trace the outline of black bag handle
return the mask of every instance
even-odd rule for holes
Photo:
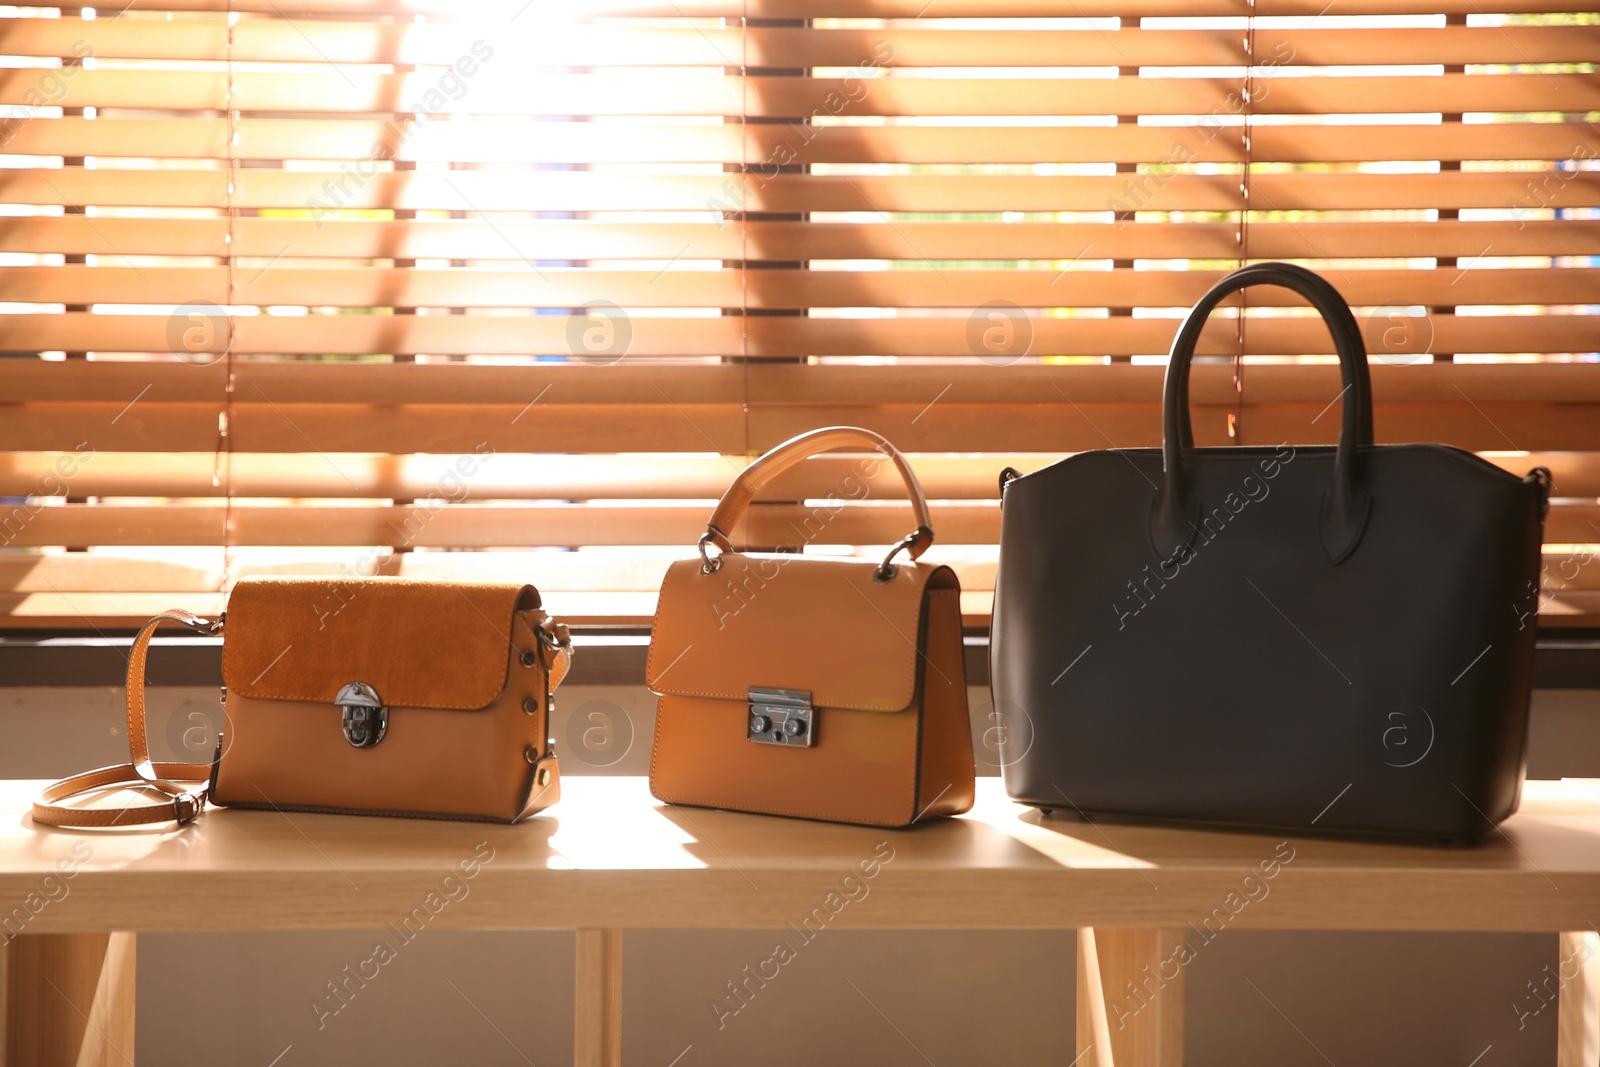
[[[1317,309],[1331,333],[1339,359],[1343,385],[1340,439],[1336,450],[1333,487],[1324,495],[1318,524],[1323,549],[1334,563],[1342,562],[1356,548],[1370,512],[1370,498],[1358,481],[1357,448],[1373,445],[1371,386],[1365,348],[1358,326],[1345,300],[1327,280],[1306,268],[1286,263],[1270,262],[1248,265],[1224,276],[1200,299],[1179,328],[1172,345],[1164,383],[1163,416],[1163,484],[1152,507],[1150,531],[1151,544],[1164,561],[1188,546],[1198,530],[1201,503],[1185,486],[1182,471],[1183,453],[1194,448],[1189,405],[1189,376],[1196,343],[1212,311],[1229,294],[1252,285],[1267,284],[1288,288],[1304,297]]]

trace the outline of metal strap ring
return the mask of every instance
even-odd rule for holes
[[[714,535],[712,530],[708,529],[699,539],[697,544],[702,560],[701,571],[705,574],[714,574],[722,564],[720,552],[717,556],[711,556],[707,550],[707,545],[712,542]]]
[[[175,819],[178,825],[183,826],[193,821],[204,808],[205,800],[204,794],[185,792],[174,796],[172,800]]]
[[[570,634],[564,635],[549,624],[543,624],[535,628],[536,633],[541,641],[554,649],[564,650],[571,656],[573,649]]]
[[[887,582],[893,578],[896,570],[892,563],[894,557],[902,551],[909,549],[917,542],[921,534],[920,529],[908,535],[891,548],[880,566],[874,573],[874,580],[880,582]]]
[[[223,632],[227,612],[223,612],[215,620],[197,616],[187,620],[182,620],[187,627],[200,633],[213,636]]]

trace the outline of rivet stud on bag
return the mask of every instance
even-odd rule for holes
[[[533,667],[537,661],[536,655],[531,649],[520,652],[520,663],[525,667]]]
[[[531,715],[537,713],[539,709],[539,702],[532,696],[525,696],[522,701],[522,710],[527,714]]]

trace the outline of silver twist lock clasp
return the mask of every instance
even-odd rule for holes
[[[352,682],[341,688],[334,702],[342,708],[342,729],[347,740],[353,747],[364,748],[373,747],[381,741],[386,734],[388,722],[388,710],[373,687],[363,682]]]

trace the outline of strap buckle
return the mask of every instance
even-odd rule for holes
[[[175,820],[179,826],[185,826],[191,822],[205,809],[206,797],[204,792],[197,793],[185,792],[174,796],[172,800]]]

